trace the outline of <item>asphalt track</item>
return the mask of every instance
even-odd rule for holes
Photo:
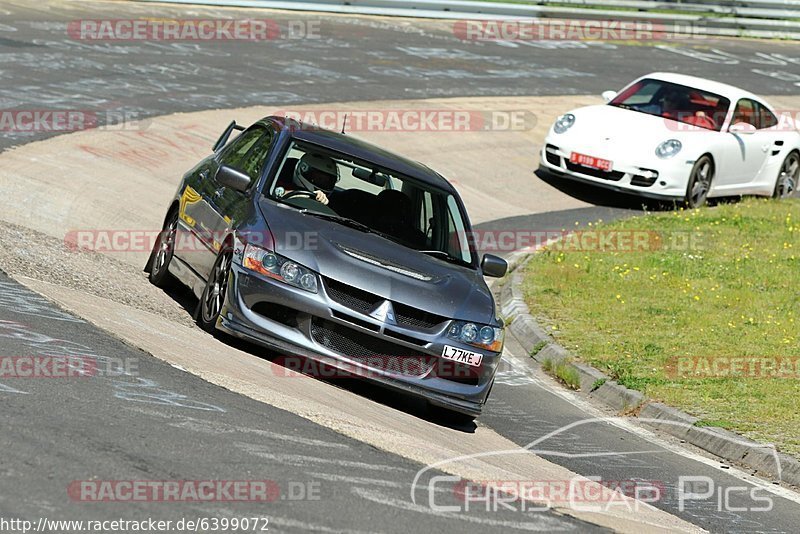
[[[323,39],[289,39],[263,43],[89,43],[76,41],[64,35],[65,22],[80,18],[169,16],[182,12],[179,8],[150,5],[58,2],[37,4],[9,1],[0,4],[0,109],[57,109],[123,113],[140,118],[215,108],[363,100],[445,97],[593,94],[653,69],[709,76],[765,94],[790,95],[798,93],[800,57],[790,43],[707,41],[665,48],[647,43],[616,44],[600,43],[467,43],[454,37],[446,23],[324,16],[320,22]],[[7,298],[0,319],[24,323],[26,331],[7,327],[0,343],[1,354],[25,354],[36,334],[81,344],[103,354],[137,360],[141,374],[132,387],[107,378],[80,383],[51,381],[0,386],[3,410],[0,516],[78,518],[220,516],[248,515],[263,512],[243,505],[164,506],[160,504],[97,506],[70,502],[64,489],[70,481],[90,479],[270,479],[287,489],[289,484],[320,480],[323,498],[312,502],[279,500],[266,514],[281,532],[317,529],[396,532],[420,528],[443,531],[499,528],[497,521],[520,522],[519,514],[476,516],[475,521],[442,517],[399,506],[419,465],[352,440],[293,415],[208,384],[132,349],[90,326],[47,311],[22,317]],[[716,464],[674,453],[665,443],[598,423],[558,437],[550,448],[567,453],[546,458],[580,473],[610,480],[658,480],[673,490],[679,476],[706,474],[721,488],[749,485]],[[522,446],[588,414],[533,369],[521,364],[506,369],[480,422]],[[770,513],[722,510],[711,500],[679,510],[673,497],[656,505],[713,532],[793,532],[800,519],[800,505],[775,495]],[[484,223],[487,228],[558,227],[628,214],[635,205],[587,208]],[[544,513],[523,518],[535,528],[585,531],[586,524]],[[53,135],[1,133],[0,147],[9,147]],[[350,387],[367,398],[396,407],[402,403],[360,383]],[[231,16],[229,10],[182,11],[185,17]],[[268,14],[277,20],[318,20],[316,14]],[[6,291],[28,302],[35,299],[9,282]],[[615,204],[601,196],[595,204]]]

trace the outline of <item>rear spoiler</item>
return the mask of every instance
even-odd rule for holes
[[[213,146],[213,152],[216,152],[227,144],[229,138],[233,130],[244,131],[245,127],[237,124],[235,120],[229,124]]]

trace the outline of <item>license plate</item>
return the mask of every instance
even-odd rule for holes
[[[612,170],[613,164],[611,161],[587,155],[574,152],[572,152],[569,160],[573,163],[608,172]]]
[[[444,346],[442,354],[442,357],[454,361],[476,367],[481,365],[483,355],[479,353],[473,352],[450,346]]]

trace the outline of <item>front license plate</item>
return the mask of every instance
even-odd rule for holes
[[[479,353],[473,352],[450,346],[444,346],[442,354],[442,357],[450,360],[476,367],[480,366],[483,355]]]
[[[607,160],[583,154],[572,152],[570,158],[570,162],[577,164],[596,169],[602,170],[608,172],[612,170],[613,166],[612,161]]]

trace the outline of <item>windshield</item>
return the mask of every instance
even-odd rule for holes
[[[705,129],[716,131],[720,131],[727,115],[731,103],[727,98],[705,91],[664,81],[651,79],[645,79],[637,82],[619,94],[608,104],[613,106],[662,117]]]
[[[448,192],[363,161],[313,145],[295,141],[291,144],[278,168],[275,178],[266,185],[265,194],[271,199],[353,228],[378,234],[403,246],[426,253],[436,258],[455,263],[473,266],[473,256],[467,238],[469,230],[455,196]]]

